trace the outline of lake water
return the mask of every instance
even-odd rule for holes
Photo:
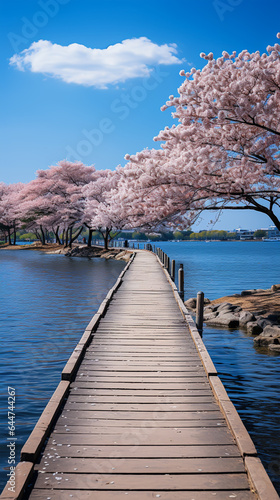
[[[1,474],[1,486],[6,483],[7,450],[6,446],[7,428],[7,386],[16,387],[17,445],[17,455],[59,381],[62,368],[83,332],[85,327],[123,268],[125,263],[115,261],[76,259],[68,259],[59,255],[48,255],[35,251],[9,251],[0,251],[1,308],[0,317],[0,335],[2,346],[0,353],[1,365],[0,374],[1,420],[2,428],[0,446]],[[280,493],[280,457],[279,453],[280,405],[279,383],[280,377],[280,355],[269,354],[253,347],[253,338],[240,331],[204,328],[203,338],[223,382],[241,417],[252,437],[262,460],[275,485]],[[280,243],[248,242],[161,242],[156,244],[178,263],[183,263],[185,272],[185,298],[193,297],[201,289],[210,300],[249,288],[269,288],[272,284],[280,283]]]
[[[0,302],[1,306],[0,317],[0,337],[1,341],[0,360],[0,420],[1,424],[0,447],[0,492],[7,481],[8,451],[7,447],[8,427],[8,386],[16,388],[16,435],[17,439],[16,454],[17,460],[23,445],[59,382],[61,377],[61,371],[91,318],[125,266],[125,262],[100,259],[70,259],[60,255],[47,255],[42,252],[25,250],[1,250],[0,255]]]

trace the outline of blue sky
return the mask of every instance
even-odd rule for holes
[[[267,45],[276,43],[276,34],[280,29],[280,5],[278,0],[183,0],[177,2],[166,0],[11,0],[0,3],[1,45],[1,94],[2,98],[1,143],[1,180],[7,183],[27,182],[34,178],[36,170],[43,169],[65,158],[72,160],[79,159],[88,165],[94,164],[97,169],[114,168],[119,164],[125,165],[124,155],[136,153],[146,147],[160,147],[153,139],[161,129],[174,122],[169,111],[161,112],[160,108],[171,94],[175,94],[183,79],[179,74],[179,70],[203,66],[204,62],[199,56],[200,52],[212,52],[218,57],[224,49],[230,52],[234,50],[265,51]],[[222,214],[214,227],[232,229],[239,226],[251,228],[267,227],[270,223],[269,218],[253,212],[235,211]],[[214,216],[207,214],[195,228],[213,228],[209,220]],[[70,69],[62,67],[65,57],[75,61]],[[98,72],[88,74],[87,64],[98,66]],[[15,64],[9,64],[12,57]]]

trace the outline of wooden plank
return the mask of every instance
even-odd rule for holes
[[[112,425],[116,421],[111,421],[111,425],[107,425],[104,419],[98,423],[101,425],[97,425],[89,419],[85,420],[81,419],[77,419],[71,423],[68,419],[64,419],[64,421],[56,424],[53,434],[62,434],[70,432],[78,434],[122,434],[127,431],[125,425]],[[210,427],[215,428],[222,426],[221,420],[189,420],[182,426],[180,426],[180,420],[173,421],[169,421],[169,425],[160,424],[158,421],[152,420],[154,421],[150,421],[150,425],[145,425],[145,421],[131,421],[135,424],[129,426],[133,433],[145,433],[145,429],[150,428],[156,429],[162,432],[164,428],[167,429],[176,430],[176,432],[181,432],[184,428],[196,429],[201,428],[205,429]]]
[[[247,456],[249,457],[245,457],[245,466],[248,472],[250,481],[251,481],[252,485],[258,496],[259,500],[279,500],[279,497],[261,462],[258,457],[251,457]]]
[[[146,376],[146,377],[139,376],[135,376],[129,372],[128,372],[126,376],[121,376],[109,374],[106,376],[90,377],[84,376],[78,380],[83,380],[94,383],[96,382],[100,383],[105,382],[105,383],[109,382],[109,383],[113,381],[117,383],[136,383],[140,384],[145,383],[161,384],[168,383],[180,383],[185,384],[185,382],[188,377],[181,376],[181,377],[175,375],[171,376],[161,377]],[[208,391],[209,395],[211,394],[213,398],[211,391]]]
[[[146,405],[151,404],[155,405],[159,404],[178,405],[184,405],[200,403],[210,403],[214,401],[213,395],[210,393],[204,396],[200,394],[196,395],[190,394],[180,398],[176,401],[174,401],[165,397],[152,397],[148,398],[133,396],[100,396],[96,397],[91,395],[86,396],[77,394],[75,390],[68,396],[68,402],[71,403],[75,402],[80,403],[92,403],[121,404],[129,404],[133,405],[138,403]]]
[[[149,349],[150,347],[154,348],[158,348],[158,347],[166,349],[169,353],[169,348],[172,347],[185,348],[187,343],[183,340],[171,340],[159,339],[151,341],[147,340],[139,339],[115,339],[117,340],[111,339],[107,341],[103,340],[99,340],[95,339],[93,346],[89,347],[88,352],[92,352],[98,347],[108,347],[106,346],[113,347],[118,346],[122,347],[127,346],[134,346],[132,347],[139,346],[144,346]]]
[[[183,396],[190,390],[196,390],[196,388],[203,387],[204,390],[204,384],[200,383],[194,383],[186,384],[186,386],[178,390],[171,390],[167,391],[163,390],[142,390],[140,387],[137,391],[129,389],[125,389],[99,388],[97,389],[92,387],[92,385],[84,386],[86,383],[79,385],[78,381],[73,383],[76,384],[71,388],[78,393],[85,394],[89,394],[88,388],[90,388],[90,395],[128,395],[135,396],[133,395],[142,396],[161,396],[165,395],[166,398],[171,398],[174,396]],[[219,408],[218,410],[221,414]]]
[[[14,476],[11,475],[10,478],[0,496],[2,500],[21,500],[24,496],[31,477],[33,472],[34,464],[30,462],[22,461],[16,467]]]
[[[192,366],[189,366],[189,360],[185,358],[185,356],[173,354],[169,356],[164,355],[162,356],[158,355],[153,357],[151,354],[137,354],[128,352],[123,355],[121,361],[119,354],[115,355],[114,353],[103,356],[102,352],[94,352],[91,356],[87,355],[82,362],[82,368],[87,366],[92,367],[106,366],[110,367],[114,365],[122,366],[122,365],[134,367],[145,366],[155,367],[168,366],[176,366],[187,371],[196,371],[198,368],[204,374],[204,369],[198,362],[194,363],[191,360]]]
[[[33,462],[35,461],[54,422],[62,406],[65,397],[69,389],[70,382],[65,381],[61,381],[58,386],[47,405],[38,421],[29,437],[23,447],[21,451],[21,461],[28,461]]]
[[[188,354],[188,348],[186,344],[183,346],[171,346],[167,347],[158,345],[159,346],[137,346],[137,353],[146,353],[163,354],[167,355],[172,354]],[[87,357],[97,352],[102,352],[106,353],[106,350],[109,350],[110,353],[115,352],[115,353],[119,352],[123,353],[130,352],[134,352],[133,347],[128,345],[123,345],[117,344],[112,346],[108,344],[108,347],[100,347],[97,345],[92,348],[92,349],[87,351]],[[199,359],[196,360],[199,362]]]
[[[116,432],[112,429],[111,433],[102,435],[98,434],[74,434],[70,433],[64,434],[52,434],[51,438],[58,444],[103,445],[137,445],[141,444],[160,445],[194,445],[198,446],[205,445],[222,445],[235,444],[230,432],[227,428],[219,427],[218,429],[213,428],[210,433],[208,428],[197,429],[191,428],[171,429],[173,428],[165,429],[163,433],[161,429],[153,428],[142,429],[138,432],[128,428],[127,432],[122,432],[118,429]]]
[[[197,410],[197,408],[188,412],[160,411],[159,407],[152,411],[116,411],[112,410],[108,411],[95,411],[94,406],[84,405],[84,408],[81,408],[81,405],[76,405],[72,404],[67,408],[63,411],[66,417],[68,412],[79,414],[81,415],[81,418],[85,418],[108,419],[141,420],[151,420],[155,421],[170,420],[175,420],[187,419],[191,416],[196,412],[200,414],[208,413],[212,413],[212,410]],[[213,411],[213,415],[217,415],[216,414],[217,407]]]
[[[142,459],[136,458],[124,459],[112,458],[101,461],[97,458],[55,458],[49,461],[47,457],[42,459],[41,463],[35,466],[35,470],[45,470],[46,474],[57,472],[58,467],[64,473],[74,473],[95,474],[97,473],[108,474],[182,474],[209,473],[207,474],[226,473],[245,473],[244,461],[240,458],[191,458],[186,459],[180,458],[158,458],[154,459],[146,458]]]
[[[257,452],[253,442],[247,431],[236,410],[233,404],[230,400],[221,381],[218,377],[210,377],[210,383],[217,398],[220,406],[226,419],[230,429],[231,429],[235,438],[240,451],[243,456],[256,456]]]
[[[160,500],[208,500],[212,499],[219,500],[257,500],[256,496],[253,493],[246,490],[230,492],[226,493],[225,491],[179,491],[165,492],[161,490],[159,491],[130,491],[124,490],[120,491],[84,490],[79,490],[77,498],[77,490],[65,490],[67,491],[59,489],[51,491],[51,500],[68,500],[72,497],[76,500],[122,500],[126,498],[129,500],[153,500],[158,496],[160,496]],[[46,490],[36,489],[31,492],[30,500],[46,500]]]
[[[160,422],[153,420],[127,420],[99,419],[81,418],[79,412],[75,419],[72,412],[66,416],[61,416],[58,420],[54,432],[62,433],[67,431],[68,428],[72,429],[73,433],[77,431],[72,427],[75,426],[81,430],[86,427],[93,426],[96,428],[102,427],[104,429],[108,427],[121,427],[125,429],[129,427],[138,428],[145,428],[150,427],[152,428],[157,427],[161,429],[171,427],[205,427],[205,428],[221,426],[226,426],[226,421],[219,418],[213,418],[211,420],[209,415],[208,418],[197,418],[193,417],[192,419],[184,420],[165,420]]]
[[[184,377],[190,377],[190,374],[194,374],[198,371],[196,366],[186,367],[186,365],[180,366],[168,364],[162,365],[153,365],[142,360],[142,364],[134,365],[133,360],[126,361],[122,360],[118,364],[112,359],[107,362],[97,358],[99,360],[83,365],[82,370],[77,374],[76,379],[87,376],[111,376],[109,375],[116,376],[126,376],[128,372],[135,376],[143,377],[147,376],[149,377],[153,376],[161,378],[173,376],[177,377],[182,375]],[[200,377],[204,376],[204,371],[201,371]],[[207,382],[205,376],[204,378],[205,382]],[[174,369],[169,369],[173,367]],[[176,373],[169,373],[174,372]]]
[[[94,360],[90,360],[84,359],[82,367],[82,371],[86,369],[102,369],[109,368],[112,370],[119,367],[125,369],[125,367],[129,367],[133,371],[138,371],[139,368],[147,369],[148,366],[154,366],[159,370],[164,368],[167,371],[172,371],[171,369],[169,370],[168,367],[172,368],[177,368],[177,370],[191,373],[192,373],[195,377],[197,373],[202,378],[204,374],[204,369],[198,365],[199,366],[189,366],[177,361],[160,361],[153,363],[152,361],[134,360],[130,360],[122,362],[116,364],[115,361],[103,361],[98,358]]]
[[[202,403],[207,403],[213,401],[213,395],[206,390],[204,395],[200,392],[196,395],[190,394],[186,394],[183,396],[179,396],[171,398],[165,396],[159,397],[161,396],[122,396],[118,395],[114,396],[95,396],[91,395],[87,396],[83,394],[79,394],[75,391],[73,391],[73,394],[69,396],[68,401],[74,401],[77,403],[81,402],[86,403],[132,403],[130,404],[139,403],[150,403],[154,404],[163,403],[169,404],[186,403],[194,403],[198,402]]]
[[[161,381],[158,382],[140,383],[135,382],[129,383],[131,382],[98,382],[94,383],[94,387],[99,389],[106,388],[111,389],[109,388],[116,389],[133,389],[137,390],[137,388],[141,389],[152,390],[156,389],[161,390],[167,390],[165,391],[172,390],[181,389],[185,388],[185,382],[179,383],[168,383]]]
[[[201,411],[195,410],[197,411],[174,413],[170,420],[177,420],[183,419],[183,421],[192,420],[216,419],[221,421],[225,420],[221,412],[217,410],[215,411],[209,411],[205,410]],[[83,418],[94,419],[98,421],[105,419],[108,420],[115,420],[114,416],[115,417],[120,415],[124,416],[125,412],[104,412],[108,416],[104,417],[100,416],[100,411],[94,416],[92,411],[85,410],[84,412],[80,410],[64,409],[59,419],[62,418]],[[160,421],[165,421],[169,419],[165,416],[164,412],[155,412],[152,411],[148,412],[126,412],[129,417],[131,414],[131,418],[127,417],[122,419],[125,421],[132,421],[136,419],[143,422],[149,420],[154,422],[155,420]],[[170,416],[172,412],[168,412],[168,416]],[[138,418],[133,416],[138,414]],[[143,418],[144,414],[146,415],[146,418]]]
[[[96,331],[98,325],[99,325],[101,317],[101,314],[98,313],[94,315],[89,323],[86,328],[86,331],[89,331],[91,333]]]
[[[102,403],[104,404],[81,402],[67,401],[64,409],[88,410],[92,409],[94,411],[131,411],[148,412],[148,411],[181,413],[183,412],[201,410],[217,410],[217,403],[175,403],[177,404],[169,403],[150,404],[148,403],[132,403],[134,404],[126,403]]]
[[[183,370],[184,372],[189,371],[184,364],[176,362],[172,362],[168,363],[160,362],[155,363],[142,361],[140,362],[128,360],[117,363],[115,361],[101,362],[98,357],[96,363],[95,359],[93,362],[82,363],[80,369],[80,373],[84,373],[98,370],[105,371],[124,371],[135,372],[146,371],[155,372],[159,371],[170,372],[177,372]],[[207,381],[204,370],[200,370],[198,377],[200,380]],[[195,378],[195,374],[190,373],[190,377]]]
[[[131,446],[123,445],[100,445],[96,446],[87,444],[86,445],[64,444],[59,443],[59,447],[56,443],[55,439],[50,438],[44,452],[43,458],[51,459],[55,456],[66,457],[103,458],[143,458],[201,458],[240,457],[239,448],[235,445],[208,445],[198,446],[182,445],[172,446],[158,446],[140,445],[136,448]]]
[[[39,474],[36,484],[36,488],[73,489],[81,490],[85,489],[118,490],[122,489],[127,490],[156,490],[154,491],[193,490],[198,489],[206,491],[213,490],[232,490],[249,489],[247,475],[242,473],[232,474],[193,474],[166,474],[160,475],[156,474],[150,475],[146,474],[130,475],[97,474],[60,474],[58,473],[54,475]]]

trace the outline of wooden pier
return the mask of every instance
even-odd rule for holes
[[[1,499],[28,498],[32,500],[146,500],[158,498],[162,500],[223,500],[227,499],[246,500],[275,500],[279,498],[258,457],[254,446],[223,386],[192,320],[180,299],[177,289],[155,255],[141,250],[128,265],[90,323],[62,373],[62,380],[22,450],[22,461],[17,467],[17,492],[15,496],[5,488]],[[31,493],[26,486],[32,481]]]

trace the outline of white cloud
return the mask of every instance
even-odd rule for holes
[[[10,60],[10,64],[22,71],[27,69],[35,73],[43,73],[62,80],[67,83],[74,83],[86,86],[92,86],[105,89],[109,84],[116,84],[132,78],[149,76],[154,66],[178,64],[182,62],[177,56],[177,48],[176,44],[157,45],[144,36],[139,38],[127,39],[103,49],[90,48],[76,43],[65,46],[54,44],[46,40],[40,40],[31,44],[29,48],[24,50],[19,54],[15,54]]]

